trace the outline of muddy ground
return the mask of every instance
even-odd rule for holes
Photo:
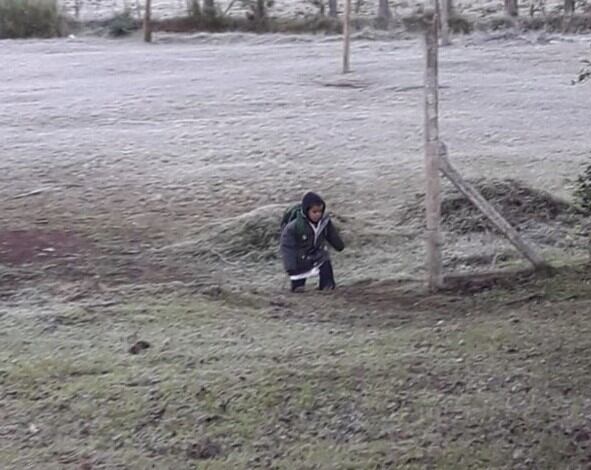
[[[419,281],[424,276],[420,194],[422,190],[422,54],[419,41],[354,41],[352,76],[339,76],[340,43],[330,39],[232,35],[181,37],[162,36],[151,47],[132,40],[4,41],[0,117],[0,468],[588,468],[591,456],[591,403],[588,398],[590,306],[587,218],[568,210],[574,180],[589,157],[589,88],[571,86],[590,39],[582,37],[519,36],[507,39],[474,35],[441,52],[441,126],[453,162],[469,178],[521,183],[567,202],[556,213],[536,205],[531,217],[515,219],[523,235],[556,265],[565,266],[552,280],[523,277],[502,279],[497,286],[479,283],[428,296]],[[311,187],[324,193],[350,247],[334,259],[341,288],[333,294],[288,295],[276,255],[275,224],[282,209]],[[446,204],[452,215],[445,227],[445,261],[447,271],[522,267],[515,252],[481,223],[459,223],[460,204]]]

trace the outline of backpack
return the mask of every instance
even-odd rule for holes
[[[298,213],[301,212],[301,204],[297,204],[291,206],[285,210],[282,218],[280,227],[281,231],[292,221],[298,217]]]
[[[282,218],[280,228],[280,232],[283,232],[284,228],[291,222],[298,219],[303,223],[296,224],[296,232],[298,236],[305,231],[304,227],[302,213],[302,207],[300,202],[287,208],[284,213]]]

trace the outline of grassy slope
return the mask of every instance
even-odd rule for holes
[[[9,311],[0,318],[1,435],[1,468],[151,468],[307,468],[519,468],[583,468],[591,432],[588,421],[591,405],[586,397],[589,386],[589,290],[583,270],[546,281],[530,282],[515,290],[498,290],[466,297],[451,295],[426,297],[385,286],[381,293],[372,288],[337,296],[268,297],[252,294],[191,295],[187,292],[166,291],[123,296],[104,306],[56,304],[42,312]],[[147,340],[152,346],[136,356],[127,353],[129,345],[138,339]],[[361,302],[350,302],[351,293]]]

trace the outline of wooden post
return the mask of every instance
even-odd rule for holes
[[[441,208],[439,150],[438,110],[438,27],[436,15],[433,11],[426,11],[424,17],[425,33],[426,66],[424,79],[425,93],[424,139],[425,155],[426,185],[426,227],[428,286],[431,292],[441,288],[443,283],[442,275],[441,236],[440,224]]]
[[[345,0],[345,7],[343,23],[343,42],[344,40],[343,49],[343,74],[350,73],[350,28],[351,6],[351,0]]]
[[[470,183],[463,179],[457,170],[450,164],[447,154],[447,150],[444,144],[440,143],[439,154],[440,152],[440,168],[442,172],[466,198],[474,204],[487,218],[514,246],[521,253],[530,261],[537,270],[546,271],[551,271],[551,268],[537,252],[525,242],[514,227],[509,224],[506,220]]]
[[[145,0],[145,8],[143,25],[144,35],[144,41],[148,43],[152,42],[152,36],[151,13],[151,0]]]
[[[451,43],[449,35],[449,17],[451,8],[450,7],[450,0],[441,0],[439,11],[441,22],[441,45],[444,46],[450,45]]]

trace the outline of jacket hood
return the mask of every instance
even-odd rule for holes
[[[304,195],[302,202],[302,209],[303,213],[307,218],[308,211],[312,206],[319,205],[323,206],[323,212],[325,211],[326,205],[323,199],[317,194],[313,192],[309,192]]]

